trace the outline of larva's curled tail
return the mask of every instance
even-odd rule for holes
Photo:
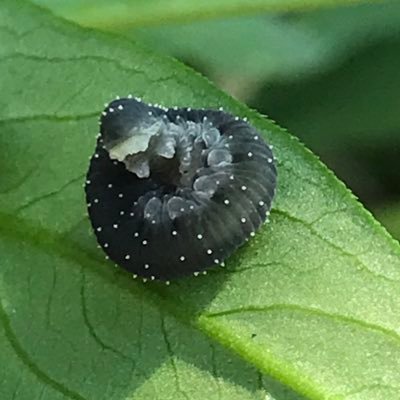
[[[271,149],[256,130],[245,121],[226,112],[214,110],[193,110],[189,108],[169,109],[148,105],[137,99],[125,98],[112,101],[104,110],[101,117],[101,130],[94,155],[91,159],[85,188],[90,219],[99,243],[109,258],[133,274],[148,279],[168,280],[199,273],[216,264],[221,264],[230,254],[256,231],[267,218],[275,192],[277,174]]]

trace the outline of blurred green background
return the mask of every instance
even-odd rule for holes
[[[387,228],[395,237],[400,238],[400,69],[400,1],[358,2],[319,8],[296,7],[288,11],[261,13],[262,7],[244,8],[245,12],[232,8],[225,13],[211,13],[206,10],[196,10],[197,2],[189,0],[181,5],[181,13],[176,8],[179,2],[164,2],[160,9],[160,1],[129,0],[112,2],[35,0],[40,4],[50,7],[55,12],[84,25],[115,31],[131,39],[142,42],[156,51],[172,55],[205,75],[228,93],[268,116],[297,136],[333,170],[352,190],[360,200]]]

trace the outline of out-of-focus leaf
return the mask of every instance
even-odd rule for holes
[[[85,26],[97,27],[102,29],[106,28],[119,29],[123,27],[134,27],[152,25],[160,25],[178,21],[183,22],[214,18],[251,14],[258,14],[264,12],[282,12],[295,11],[371,2],[379,2],[379,0],[251,0],[205,0],[201,1],[175,0],[164,1],[160,0],[117,0],[113,1],[103,0],[34,0],[35,3],[49,8],[54,12],[68,19],[76,21]]]

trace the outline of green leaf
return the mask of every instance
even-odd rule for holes
[[[198,2],[183,0],[171,0],[167,2],[160,0],[119,0],[115,1],[101,0],[34,0],[35,3],[49,8],[54,12],[66,18],[77,22],[83,25],[97,27],[102,29],[109,28],[133,27],[164,24],[172,22],[195,21],[206,19],[249,14],[257,14],[265,12],[285,12],[354,4],[380,2],[379,0],[251,0],[211,0]]]
[[[181,399],[299,399],[300,394],[310,399],[398,399],[400,377],[400,248],[313,155],[276,125],[215,89],[207,80],[170,58],[162,58],[122,38],[76,27],[23,3],[7,0],[0,3],[0,82],[2,94],[0,112],[0,265],[0,364],[0,398],[10,399]],[[279,188],[270,224],[228,261],[226,269],[215,270],[205,276],[177,281],[169,287],[156,283],[142,285],[104,260],[95,243],[86,215],[82,183],[97,132],[97,117],[104,101],[131,91],[150,102],[197,107],[223,107],[250,120],[273,145],[278,158]],[[295,393],[271,380],[270,375],[293,389]]]

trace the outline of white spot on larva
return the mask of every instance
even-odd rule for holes
[[[170,285],[170,281],[165,281],[166,286],[167,285]]]
[[[139,235],[138,231],[137,233],[136,231],[134,234],[134,237],[138,237]]]
[[[247,120],[248,120],[246,116],[245,118],[244,116],[243,121],[247,122]]]
[[[103,116],[106,116],[107,114],[104,110],[102,113]]]
[[[207,271],[203,271],[202,273],[203,275],[207,275]]]
[[[156,220],[152,220],[151,222],[152,224],[156,224]]]
[[[143,278],[142,281],[144,283],[148,282],[147,281],[147,278]]]
[[[145,217],[148,218],[150,218],[151,214],[150,213],[146,213]]]
[[[123,106],[121,105],[119,105],[118,108],[119,110],[123,110]]]
[[[182,207],[181,209],[180,207],[180,211],[183,212],[186,210]]]
[[[130,259],[130,255],[128,253],[126,256],[125,254],[125,259],[128,260]]]
[[[118,162],[117,161],[113,161],[113,165],[118,165]]]
[[[210,249],[208,249],[207,252],[207,254],[210,254],[208,255],[212,254],[212,250]]]
[[[172,231],[172,236],[176,236],[177,235],[177,231],[173,230],[175,231]]]
[[[189,113],[191,111],[191,107],[188,107],[187,110]]]
[[[264,206],[265,202],[264,204],[264,201],[260,200],[262,201],[259,201],[259,206]]]
[[[103,247],[106,248],[110,247],[109,246],[109,244],[108,243],[104,243]]]
[[[230,179],[230,180],[234,180],[235,179],[233,174],[232,176],[231,174]]]
[[[99,158],[99,154],[97,153],[95,153],[94,156],[95,158]]]
[[[134,274],[132,275],[133,279],[137,279],[138,275],[136,274]]]
[[[223,107],[219,107],[219,111],[223,111]]]
[[[252,237],[256,236],[255,235],[255,232],[251,232],[250,235]]]
[[[91,203],[87,203],[87,207],[90,208],[91,207]]]
[[[110,107],[109,110],[109,112],[113,113],[114,111],[114,109]]]
[[[111,183],[106,186],[110,189],[111,188],[112,188],[113,185]]]
[[[120,214],[121,216],[125,214],[125,212],[124,211],[120,211]]]
[[[120,100],[120,96],[117,95],[116,98],[116,100]]]
[[[241,222],[243,223],[246,223],[246,218],[241,218]]]
[[[203,121],[207,121],[208,117],[207,119],[207,116],[204,116],[203,119]]]
[[[152,111],[149,111],[148,114],[150,116],[154,115],[153,114]]]
[[[220,181],[218,180],[216,180],[216,185],[220,185]]]
[[[109,260],[109,256],[107,254],[105,257],[106,260]],[[116,268],[118,268],[118,265],[115,265]]]
[[[253,137],[255,139],[253,140],[258,140],[259,138],[257,135]]]
[[[118,196],[119,198],[123,198],[123,193],[119,193]]]
[[[192,274],[197,277],[199,275],[199,271],[198,273],[197,271]]]
[[[239,119],[239,117],[237,115],[235,118],[235,121],[238,121]]]
[[[96,231],[97,230],[99,232],[103,231],[102,230],[102,227],[97,227]]]
[[[127,98],[130,99],[134,98],[133,97],[132,94],[128,94]]]
[[[149,267],[149,264],[144,264],[144,268],[147,269],[149,269],[150,265]]]
[[[99,203],[99,199],[95,198],[94,201],[94,203]]]
[[[202,234],[198,234],[197,237],[200,241],[203,237],[203,235]]]
[[[142,245],[145,245],[143,246],[147,245],[148,241],[147,243],[147,240],[143,240],[142,243]]]
[[[132,213],[131,211],[130,216],[133,217],[134,215],[133,211]]]
[[[231,202],[227,199],[225,199],[224,202],[225,205],[229,205],[230,203]]]
[[[155,276],[151,276],[150,278],[153,282],[155,280]]]
[[[116,229],[118,228],[118,224],[113,224],[113,228]]]
[[[180,261],[185,261],[185,256],[180,256],[179,260],[180,258]]]
[[[253,153],[252,152],[248,152],[248,156],[249,158],[253,157]]]
[[[214,259],[214,263],[217,264],[219,264],[220,260],[219,262],[219,259]]]
[[[193,210],[195,208],[193,207],[195,206],[191,205],[189,206],[190,210]]]
[[[229,135],[228,138],[228,139],[232,140],[233,139],[233,135]]]
[[[273,145],[269,145],[269,147],[271,150],[275,147]]]
[[[272,163],[273,161],[273,159],[271,158],[269,158],[267,159],[268,163]]]
[[[247,189],[247,188],[244,184],[242,187],[241,185],[241,190],[246,191]]]
[[[91,181],[90,180],[86,180],[86,184],[89,185],[90,185]]]
[[[221,267],[225,267],[225,263],[223,262],[221,262],[220,265]]]
[[[269,216],[270,215],[270,211],[266,211],[266,216]]]

